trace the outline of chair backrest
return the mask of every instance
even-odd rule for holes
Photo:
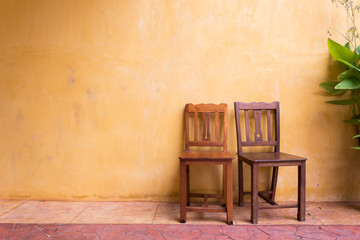
[[[259,102],[246,103],[242,102],[234,102],[235,110],[235,117],[236,123],[237,141],[238,153],[242,153],[242,146],[274,146],[274,151],[279,153],[280,149],[280,121],[279,102],[273,102],[269,103]],[[242,139],[241,130],[244,123],[245,136]],[[262,131],[262,123],[266,123],[264,125],[264,131]],[[243,116],[244,121],[240,121],[240,116]],[[250,130],[254,134],[250,136]]]
[[[228,119],[227,104],[222,103],[217,105],[215,104],[186,104],[185,111],[185,129],[186,127],[185,145],[186,151],[190,150],[190,147],[221,147],[223,151],[227,151],[227,135]]]

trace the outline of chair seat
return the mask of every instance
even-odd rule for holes
[[[186,151],[182,153],[179,158],[181,160],[231,160],[235,157],[230,152],[218,151]]]
[[[248,161],[257,163],[261,163],[286,162],[290,162],[295,161],[297,162],[302,161],[306,161],[306,158],[285,153],[281,152],[256,152],[252,153],[239,153],[238,156],[244,161]]]

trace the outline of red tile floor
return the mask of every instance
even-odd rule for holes
[[[76,240],[85,239],[101,240],[104,239],[135,239],[139,240],[144,239],[213,239],[219,240],[224,239],[322,239],[360,239],[360,225],[347,226],[341,225],[312,226],[306,225],[239,225],[235,226],[203,225],[140,225],[132,224],[128,225],[98,224],[0,224],[0,239],[72,239]]]
[[[187,224],[179,224],[179,203],[133,202],[66,202],[44,201],[0,201],[0,239],[127,239],[360,239],[360,203],[307,203],[307,218],[305,222],[297,222],[296,217],[296,209],[264,210],[259,211],[259,225],[253,225],[249,223],[250,211],[249,203],[242,207],[234,206],[234,226],[225,225],[225,213],[188,213]]]

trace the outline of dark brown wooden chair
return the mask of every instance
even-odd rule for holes
[[[233,225],[233,194],[232,171],[232,164],[233,156],[227,150],[227,133],[228,119],[227,104],[221,104],[217,105],[213,104],[201,104],[195,105],[191,104],[187,104],[185,108],[185,150],[179,158],[180,160],[180,223],[186,223],[186,212],[227,212],[227,223]],[[222,194],[190,193],[190,165],[194,164],[202,165],[209,164],[223,165],[223,177]],[[190,206],[190,197],[204,197],[204,202],[203,206]],[[208,198],[221,198],[221,205],[217,206],[208,206]]]
[[[255,224],[258,222],[258,209],[281,208],[298,208],[297,219],[300,221],[305,221],[305,185],[306,163],[306,158],[296,156],[280,152],[280,121],[279,102],[265,103],[261,102],[255,103],[251,103],[235,102],[235,113],[237,136],[238,157],[239,165],[238,170],[239,192],[239,205],[242,206],[244,201],[244,195],[251,195],[251,222]],[[279,166],[298,166],[298,199],[297,204],[278,205],[275,201],[275,197],[278,173]],[[258,171],[260,167],[273,167],[271,187],[270,191],[258,191]],[[251,192],[243,192],[243,162],[251,166]],[[243,152],[243,147],[251,147],[254,146],[268,146],[274,150],[270,152]],[[271,205],[258,206],[258,195]],[[242,137],[241,130],[245,131],[245,136]],[[262,132],[262,123],[266,129]]]

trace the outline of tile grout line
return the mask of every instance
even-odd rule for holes
[[[321,220],[316,217],[313,217],[320,223],[319,226],[323,225],[323,226],[327,224],[324,224]]]
[[[153,217],[151,225],[152,224],[154,224],[154,221],[159,207],[159,203],[158,203]]]
[[[89,203],[81,212],[80,210],[80,214],[79,212],[71,221],[69,221],[70,224],[74,222],[73,221],[85,211],[85,210],[89,208]]]
[[[0,218],[1,217],[5,215],[11,211],[23,205],[24,204],[26,203],[24,202],[23,202],[18,205],[7,211],[2,214],[0,214]]]
[[[311,213],[309,212],[311,211],[307,211],[307,215],[310,216],[320,223],[319,225],[322,226],[320,225],[325,225],[323,222],[314,215]],[[308,215],[309,214],[311,215]]]

